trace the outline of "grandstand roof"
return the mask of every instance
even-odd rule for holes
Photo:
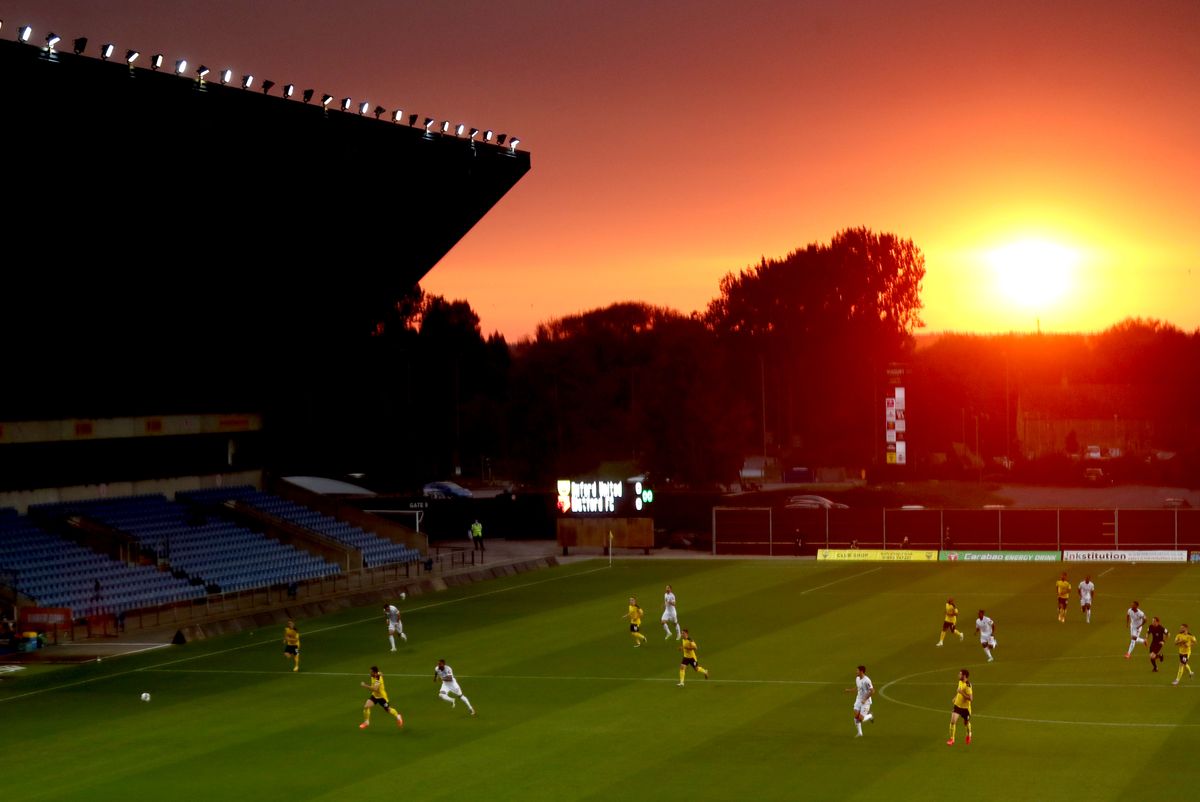
[[[530,169],[529,153],[407,124],[407,113],[399,124],[322,104],[278,95],[140,67],[15,42],[0,40],[0,121],[8,170],[5,313],[0,319],[0,334],[12,381],[0,401],[0,420],[257,408],[263,387],[300,368],[315,369],[348,338],[362,335],[402,291],[416,283]],[[270,354],[270,366],[251,362]]]

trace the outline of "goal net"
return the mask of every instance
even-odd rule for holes
[[[775,543],[773,528],[773,510],[769,507],[713,507],[712,512],[712,532],[713,554],[744,554],[772,556],[779,553],[794,554],[794,548],[782,548],[788,544]]]

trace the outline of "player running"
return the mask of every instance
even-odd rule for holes
[[[1177,673],[1177,677],[1171,684],[1178,685],[1182,677],[1185,669],[1190,677],[1195,675],[1189,664],[1189,659],[1191,651],[1197,639],[1194,635],[1190,634],[1189,629],[1187,624],[1181,624],[1179,633],[1175,638],[1175,643],[1179,652],[1180,667]]]
[[[695,671],[702,673],[705,679],[709,679],[709,671],[697,663],[697,643],[691,639],[687,629],[683,629],[681,642],[679,648],[683,655],[679,671],[680,681],[676,684],[680,687],[684,687],[686,670],[689,666]]]
[[[669,639],[671,634],[670,628],[670,624],[674,623],[676,638],[678,641],[681,637],[681,632],[677,614],[676,603],[676,598],[670,585],[666,585],[664,599],[664,609],[661,618],[661,622],[665,632],[665,639]]]
[[[438,661],[434,674],[434,680],[442,682],[438,697],[450,703],[453,709],[456,705],[455,697],[461,699],[466,705],[471,716],[476,716],[476,712],[469,700],[463,693],[454,675],[452,668],[446,664],[444,659]]]
[[[298,672],[300,660],[300,634],[295,627],[294,620],[289,619],[285,628],[283,640],[284,646],[283,652],[285,659],[291,658],[294,662],[293,672]]]
[[[862,723],[873,721],[873,716],[870,712],[874,693],[873,683],[867,675],[865,666],[859,665],[856,672],[855,688],[847,688],[845,692],[856,691],[856,697],[853,707],[854,713],[854,722],[857,730],[855,738],[863,736]]]
[[[388,604],[382,607],[387,623],[387,629],[391,652],[396,652],[395,636],[398,634],[403,642],[407,642],[407,637],[403,630],[400,612],[396,606]]]
[[[996,647],[996,640],[994,636],[995,625],[993,620],[985,615],[985,611],[981,609],[978,613],[978,617],[975,623],[975,630],[979,636],[981,645],[987,657],[988,663],[994,660],[991,650]]]
[[[969,670],[961,669],[959,673],[959,679],[955,696],[953,700],[953,707],[950,721],[949,738],[946,743],[950,746],[954,746],[957,721],[961,718],[965,724],[966,734],[965,744],[970,745],[972,734],[970,720],[973,698],[973,688],[969,679]]]
[[[956,623],[958,613],[958,609],[954,602],[954,599],[951,597],[947,599],[945,607],[944,619],[939,640],[936,646],[941,647],[948,632],[954,632],[958,637],[961,642],[964,636],[962,632],[957,630]]]
[[[1162,653],[1166,634],[1166,629],[1161,623],[1159,617],[1155,616],[1147,630],[1147,633],[1150,639],[1149,650],[1149,657],[1152,667],[1153,672],[1158,672],[1158,664],[1165,659]]]
[[[370,724],[371,709],[377,706],[394,716],[398,727],[403,727],[403,719],[399,711],[390,706],[384,680],[377,666],[372,666],[370,670],[370,683],[359,683],[362,687],[370,690],[370,695],[364,704],[363,712],[364,718],[363,722],[359,725],[360,729],[366,729]]]
[[[1067,573],[1063,572],[1059,580],[1056,581],[1057,604],[1057,620],[1062,623],[1066,623],[1066,614],[1069,598],[1070,588],[1070,584],[1067,578]]]
[[[640,631],[640,626],[644,612],[637,602],[636,596],[629,597],[629,604],[627,613],[621,617],[629,619],[630,625],[630,632],[634,640],[634,648],[639,647],[645,642],[646,638]]]
[[[1091,579],[1090,575],[1085,575],[1084,580],[1079,583],[1078,588],[1081,609],[1085,616],[1086,623],[1090,623],[1093,599],[1095,591],[1095,587]]]
[[[1146,614],[1139,607],[1138,601],[1134,600],[1126,613],[1126,618],[1130,633],[1130,645],[1125,655],[1125,659],[1129,659],[1137,643],[1145,644],[1146,642],[1141,636],[1141,631],[1146,619]]]

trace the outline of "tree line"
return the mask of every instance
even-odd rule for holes
[[[1021,456],[1015,418],[1021,392],[1036,385],[1126,385],[1144,388],[1164,447],[1195,453],[1200,437],[1190,406],[1200,384],[1200,332],[1186,333],[1164,322],[1130,319],[1094,335],[942,335],[931,341],[918,338],[925,257],[910,239],[857,227],[839,232],[827,243],[815,243],[726,275],[705,310],[690,315],[638,302],[621,303],[544,322],[531,339],[509,344],[500,334],[484,336],[469,302],[428,295],[416,286],[381,314],[361,339],[362,366],[370,372],[353,424],[347,426],[325,469],[363,470],[403,487],[456,476],[538,483],[594,472],[607,463],[652,475],[655,481],[707,487],[734,481],[745,456],[766,454],[786,465],[882,468],[884,435],[883,401],[888,367],[902,365],[911,396],[911,472],[934,473],[964,454],[991,466],[999,456]]]

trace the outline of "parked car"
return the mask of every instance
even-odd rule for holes
[[[840,509],[847,509],[848,505],[841,503],[835,502],[819,495],[798,495],[789,497],[785,507],[794,509],[805,508]]]
[[[1090,485],[1112,485],[1112,479],[1106,475],[1103,469],[1098,467],[1090,467],[1084,470],[1084,478],[1086,483]]]
[[[438,481],[427,483],[423,489],[423,495],[428,498],[469,498],[473,496],[471,491],[452,481]]]

